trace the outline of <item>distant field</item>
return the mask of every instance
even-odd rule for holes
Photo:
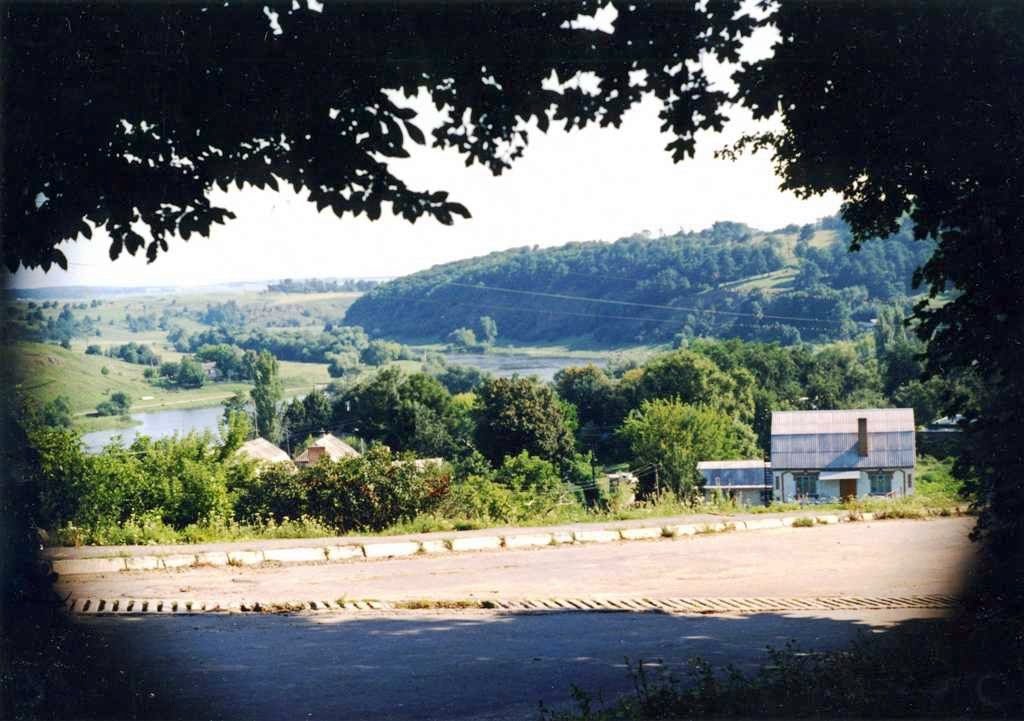
[[[19,361],[15,370],[16,383],[30,395],[44,402],[63,394],[70,399],[77,427],[84,431],[127,426],[117,418],[91,418],[84,415],[93,411],[96,405],[118,391],[127,393],[133,399],[132,412],[172,408],[185,408],[215,405],[239,391],[248,391],[251,386],[246,383],[211,383],[197,389],[164,389],[151,385],[142,376],[145,367],[102,356],[85,355],[80,349],[66,350],[54,345],[34,343],[18,343]],[[308,392],[313,386],[326,384],[330,379],[325,364],[281,362],[281,377],[288,395]],[[174,360],[179,354],[164,353],[168,360]],[[108,368],[108,375],[102,375],[102,367]]]
[[[793,279],[799,271],[795,268],[784,268],[780,270],[732,283],[724,284],[720,287],[738,291],[745,291],[762,290],[772,292],[777,292],[789,287]]]

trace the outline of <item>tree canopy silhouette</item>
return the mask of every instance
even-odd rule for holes
[[[104,227],[111,236],[110,258],[144,249],[152,261],[173,236],[207,235],[212,224],[227,222],[233,214],[209,201],[212,187],[292,185],[320,209],[378,219],[385,205],[410,222],[426,215],[448,224],[470,212],[443,190],[411,188],[387,162],[408,155],[407,144],[428,142],[405,99],[425,90],[447,119],[432,132],[432,143],[500,173],[524,152],[531,122],[545,131],[552,121],[572,128],[594,123],[618,125],[624,112],[651,91],[665,103],[660,117],[673,136],[669,148],[677,159],[693,152],[696,130],[722,127],[724,92],[712,90],[698,60],[706,51],[733,61],[753,21],[738,14],[739,1],[713,2],[703,11],[693,5],[641,2],[621,3],[614,33],[579,28],[572,22],[580,15],[591,15],[604,3],[464,2],[447,4],[360,2],[312,4],[278,0],[259,5],[243,2],[134,3],[9,3],[3,8],[4,144],[5,190],[3,194],[4,259],[7,267],[67,265],[58,243]],[[596,92],[587,92],[569,81],[589,72],[601,79]],[[645,72],[642,85],[630,80]]]
[[[379,217],[386,205],[410,222],[426,215],[446,224],[469,211],[441,190],[410,188],[387,163],[426,139],[403,100],[424,90],[446,115],[431,141],[499,174],[525,151],[529,127],[618,125],[624,112],[648,93],[658,97],[673,159],[692,154],[697,130],[722,127],[729,102],[781,120],[780,129],[746,138],[730,151],[765,148],[773,153],[783,186],[805,196],[831,190],[841,192],[855,247],[868,238],[894,233],[907,213],[918,237],[934,236],[938,248],[917,276],[933,296],[953,291],[943,304],[921,304],[915,310],[933,373],[981,375],[990,391],[975,408],[950,407],[965,415],[974,440],[963,463],[977,474],[983,514],[978,528],[997,557],[1019,559],[1024,549],[1023,387],[1018,368],[1024,337],[1021,189],[1024,184],[1024,92],[1024,4],[1013,2],[905,0],[886,2],[759,2],[753,16],[736,0],[683,3],[611,0],[617,14],[610,34],[573,22],[606,4],[595,0],[572,3],[470,2],[446,4],[328,3],[317,9],[282,0],[256,6],[245,3],[9,3],[4,8],[4,259],[8,267],[66,265],[58,243],[103,226],[112,238],[110,256],[142,250],[153,260],[172,236],[203,235],[232,216],[207,198],[213,186],[289,184],[334,213]],[[735,93],[712,88],[700,62],[707,53],[738,64],[741,42],[758,26],[774,25],[782,37],[770,59],[737,67]],[[1017,563],[1005,577],[1019,597],[1024,564]],[[598,80],[593,92],[571,81],[589,74]]]
[[[902,215],[908,214],[917,238],[935,237],[937,249],[914,277],[928,288],[930,299],[918,303],[913,312],[920,336],[928,342],[928,371],[946,377],[969,375],[981,380],[984,391],[972,406],[953,403],[947,410],[962,415],[970,439],[958,466],[976,479],[981,514],[975,536],[985,538],[994,591],[1024,611],[1024,390],[1020,357],[1024,344],[1024,206],[1020,189],[1024,183],[1024,100],[1020,80],[1024,71],[1024,7],[1021,3],[918,0],[914,2],[850,3],[784,2],[771,17],[783,38],[771,58],[740,70],[735,99],[763,118],[781,112],[783,130],[744,138],[735,149],[770,148],[783,186],[805,196],[835,190],[843,195],[842,217],[851,225],[854,248],[869,238],[896,233]]]

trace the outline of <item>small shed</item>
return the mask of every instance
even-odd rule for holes
[[[697,464],[697,469],[703,480],[703,492],[707,499],[719,495],[734,499],[742,505],[763,505],[767,503],[771,487],[770,473],[771,463],[758,459],[743,460],[703,461]]]
[[[318,438],[295,459],[295,463],[300,467],[315,464],[324,457],[334,461],[344,458],[358,457],[360,453],[343,441],[331,434],[327,433]]]

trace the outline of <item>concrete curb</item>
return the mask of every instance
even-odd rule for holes
[[[152,555],[96,557],[76,559],[55,559],[50,562],[53,571],[60,575],[100,574],[127,571],[148,571],[203,566],[257,566],[269,562],[282,564],[374,560],[421,555],[433,555],[451,552],[469,552],[523,549],[570,544],[583,544],[674,539],[734,531],[776,530],[791,527],[797,518],[812,518],[820,526],[852,521],[875,521],[877,514],[845,512],[818,514],[810,508],[805,512],[783,517],[680,524],[640,526],[629,528],[590,529],[463,536],[392,542],[384,540],[359,544],[217,551]],[[957,515],[962,514],[965,509],[957,508]]]

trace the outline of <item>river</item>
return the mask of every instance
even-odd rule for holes
[[[146,435],[155,438],[170,436],[176,433],[180,435],[193,431],[208,431],[217,434],[223,411],[223,407],[219,404],[211,407],[155,411],[131,414],[139,424],[129,428],[96,431],[83,435],[83,441],[88,452],[96,452],[118,435],[126,445],[131,443],[137,435]],[[533,375],[546,382],[552,380],[558,370],[569,366],[593,363],[602,367],[612,355],[596,358],[582,358],[564,355],[464,354],[445,354],[445,360],[450,365],[466,365],[476,367],[497,376],[510,376],[516,374],[523,376]]]

